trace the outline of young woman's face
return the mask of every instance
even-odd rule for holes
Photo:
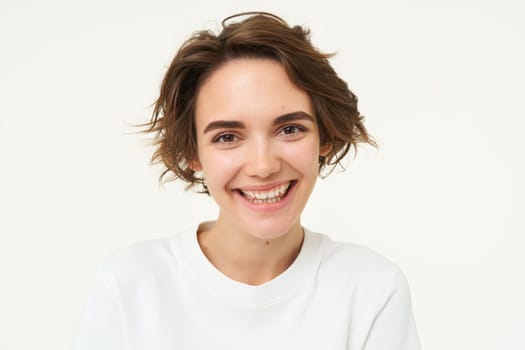
[[[192,163],[194,171],[202,171],[210,194],[220,207],[219,221],[231,230],[248,234],[264,240],[279,237],[293,230],[300,230],[300,216],[317,179],[319,156],[327,153],[329,149],[319,147],[319,134],[312,103],[307,93],[296,86],[290,81],[282,65],[275,61],[268,59],[242,58],[228,62],[210,75],[203,83],[198,92],[195,115],[198,150],[198,160]]]

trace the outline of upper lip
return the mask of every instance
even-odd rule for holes
[[[276,188],[284,184],[294,183],[294,180],[288,180],[286,181],[282,181],[270,183],[268,184],[260,185],[244,186],[236,188],[236,190],[245,191],[268,191]]]

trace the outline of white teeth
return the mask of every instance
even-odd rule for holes
[[[282,197],[290,187],[291,183],[287,183],[279,186],[270,191],[247,191],[241,190],[242,195],[249,200],[257,204],[264,203],[274,203],[282,199]]]

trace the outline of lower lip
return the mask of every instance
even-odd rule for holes
[[[236,190],[236,194],[247,207],[253,210],[261,211],[265,212],[266,211],[276,211],[281,209],[287,205],[291,198],[294,194],[297,183],[298,182],[294,181],[283,199],[277,202],[273,203],[254,203],[248,200],[240,193]]]

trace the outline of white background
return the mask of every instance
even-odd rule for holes
[[[0,1],[0,349],[69,349],[97,262],[111,251],[135,241],[170,235],[197,221],[213,218],[218,210],[207,196],[184,192],[181,184],[169,184],[160,189],[157,180],[160,168],[147,165],[152,150],[144,138],[133,133],[132,124],[148,120],[164,72],[180,43],[195,30],[205,28],[218,29],[222,18],[236,12],[255,9],[276,12],[290,23],[310,26],[314,44],[322,50],[339,52],[332,64],[360,98],[360,108],[380,146],[379,150],[363,147],[347,169],[319,182],[303,217],[303,224],[314,230],[328,233],[334,238],[366,245],[397,262],[406,273],[411,286],[415,315],[423,347],[428,350],[449,349],[525,349],[525,285],[524,164],[525,12],[520,1],[355,1],[275,2],[247,0],[242,2],[212,1]]]

